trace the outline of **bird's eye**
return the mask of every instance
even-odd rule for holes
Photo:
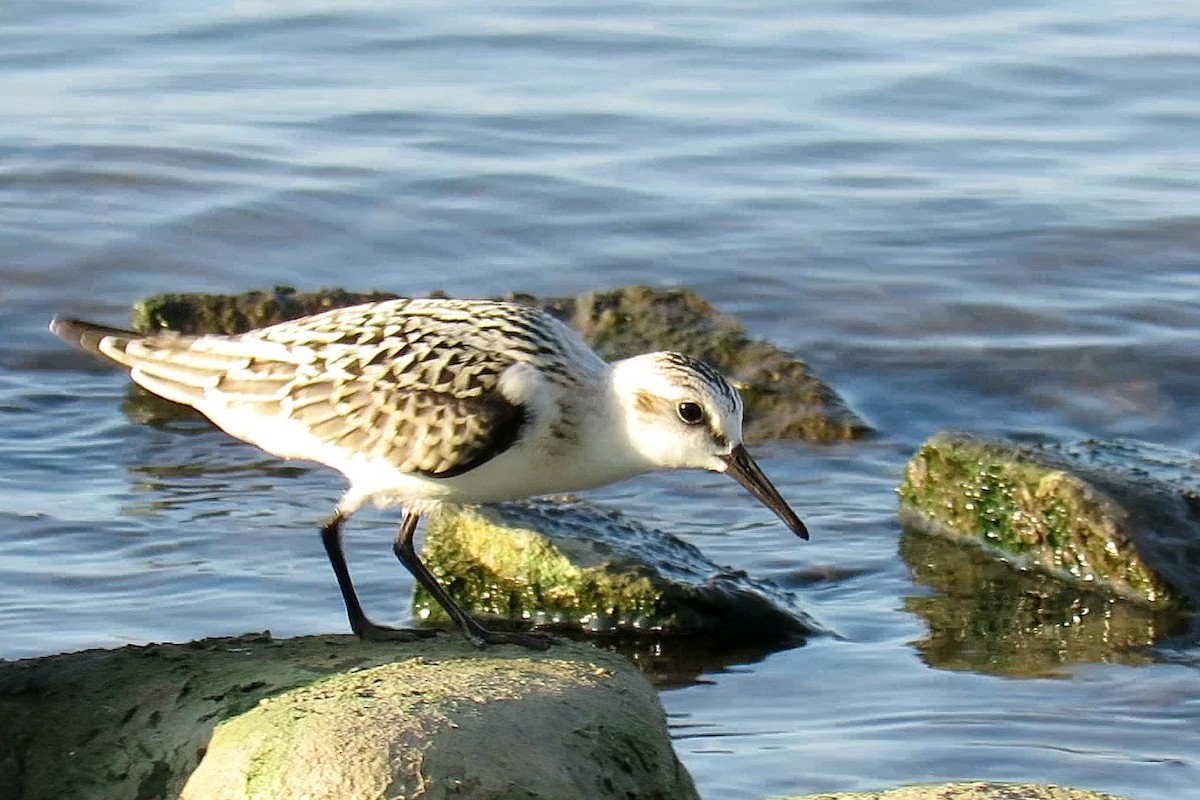
[[[702,423],[705,419],[705,415],[702,407],[698,404],[694,402],[680,402],[677,407],[677,413],[680,419],[685,423],[689,425],[694,425]]]

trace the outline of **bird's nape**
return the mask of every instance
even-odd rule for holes
[[[809,536],[806,526],[790,507],[760,468],[743,445],[738,443],[722,460],[727,464],[726,472],[763,504],[772,511],[800,538],[807,540]]]

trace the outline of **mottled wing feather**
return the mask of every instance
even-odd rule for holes
[[[550,342],[528,341],[530,320],[512,318],[512,306],[504,308],[505,324],[497,326],[488,316],[488,305],[446,302],[431,305],[402,300],[338,310],[235,337],[244,353],[263,343],[284,348],[289,358],[251,358],[222,374],[214,389],[229,404],[254,404],[264,412],[297,421],[321,441],[387,463],[401,471],[442,478],[467,473],[515,444],[528,417],[525,407],[509,402],[499,390],[499,377],[509,365]]]
[[[254,442],[253,418],[294,420],[320,441],[366,457],[383,460],[398,470],[446,478],[474,469],[514,445],[528,420],[526,407],[509,401],[498,387],[504,370],[518,361],[535,362],[545,380],[571,381],[570,361],[595,357],[560,324],[537,310],[506,304],[471,301],[402,299],[339,309],[234,336],[184,336],[168,333],[149,336],[72,321],[60,324],[60,333],[129,368],[136,382],[167,398],[196,407],[224,427],[230,422],[240,436]]]
[[[278,415],[297,421],[321,441],[370,458],[385,461],[400,471],[414,472],[433,477],[449,477],[471,470],[509,448],[517,439],[526,414],[523,407],[507,402],[493,383],[490,389],[472,396],[458,397],[446,392],[409,388],[401,389],[385,376],[364,375],[291,384],[284,396],[256,398],[239,389],[236,401],[270,405]]]

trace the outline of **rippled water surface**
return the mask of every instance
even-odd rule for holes
[[[288,635],[345,629],[340,600],[314,528],[342,487],[336,474],[275,461],[193,419],[146,425],[128,401],[124,378],[59,345],[44,328],[58,310],[122,323],[135,299],[157,291],[240,291],[280,284],[485,296],[519,289],[552,296],[632,283],[688,287],[806,359],[881,431],[872,442],[822,447],[791,442],[760,447],[760,460],[815,533],[801,544],[728,480],[706,475],[656,476],[596,491],[593,498],[693,540],[712,558],[797,590],[807,608],[843,635],[772,655],[735,659],[663,694],[680,752],[706,798],[747,798],[969,777],[1058,782],[1157,800],[1194,796],[1200,781],[1200,675],[1195,647],[1119,656],[1074,653],[1014,669],[967,649],[948,658],[927,609],[939,598],[896,523],[894,488],[904,461],[925,436],[946,427],[1052,440],[1119,435],[1200,451],[1200,8],[1191,3],[1044,2],[576,3],[227,3],[11,2],[0,9],[0,460],[0,658],[259,630]],[[354,520],[349,552],[366,604],[381,617],[404,618],[411,585],[389,554],[391,516],[372,512]]]

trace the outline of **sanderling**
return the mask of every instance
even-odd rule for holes
[[[50,327],[57,336],[127,368],[133,381],[159,396],[195,408],[228,433],[277,456],[318,462],[342,472],[350,484],[320,532],[343,597],[352,630],[363,640],[410,640],[432,632],[376,625],[362,612],[341,547],[341,524],[368,500],[380,506],[402,505],[403,517],[393,548],[397,557],[475,644],[511,642],[542,649],[550,640],[539,635],[488,631],[454,601],[418,557],[412,541],[419,517],[442,503],[473,504],[592,488],[650,471],[693,468],[728,473],[804,539],[808,531],[742,445],[743,404],[736,390],[711,366],[681,353],[657,352],[605,364],[569,327],[547,313],[516,304],[483,300],[398,299],[338,309],[236,335],[145,334],[75,320],[55,319]]]

